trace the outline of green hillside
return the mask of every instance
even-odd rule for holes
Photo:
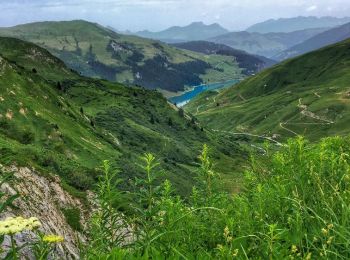
[[[193,171],[196,167],[198,153],[204,143],[208,143],[212,148],[218,162],[223,162],[227,173],[227,179],[234,179],[233,169],[239,165],[239,161],[231,159],[240,148],[235,144],[216,140],[214,135],[203,128],[191,118],[172,107],[160,93],[137,87],[126,87],[117,83],[82,77],[65,66],[63,62],[54,57],[47,51],[33,44],[10,38],[0,38],[0,163],[9,164],[16,163],[20,165],[32,166],[49,175],[56,174],[61,176],[67,189],[76,193],[92,188],[98,175],[97,168],[103,160],[109,160],[118,167],[125,181],[124,187],[129,185],[128,181],[139,175],[142,170],[137,166],[140,156],[146,152],[152,152],[160,159],[161,168],[172,174],[165,174],[162,178],[170,178],[178,188],[180,193],[189,192],[194,176]]]
[[[192,112],[206,124],[209,128],[236,134],[240,133],[261,135],[273,137],[279,139],[297,135],[305,135],[312,140],[327,136],[349,134],[350,118],[350,39],[338,44],[330,46],[294,59],[290,60],[264,71],[256,76],[250,78],[235,86],[218,93],[207,93],[197,98],[187,106],[187,110]]]
[[[34,43],[48,50],[57,57],[64,61],[67,65],[85,76],[96,77],[128,84],[137,84],[152,89],[159,88],[175,92],[183,90],[185,86],[191,86],[198,85],[204,82],[217,82],[241,77],[241,70],[234,58],[220,55],[206,55],[174,48],[160,42],[129,35],[121,35],[99,25],[81,20],[63,22],[44,22],[21,25],[9,28],[0,28],[0,35],[17,38]]]

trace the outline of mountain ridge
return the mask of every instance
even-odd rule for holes
[[[187,42],[188,41],[202,40],[229,32],[227,29],[223,28],[220,24],[216,23],[206,25],[202,22],[194,22],[186,26],[173,26],[161,31],[157,32],[152,32],[147,30],[136,32],[135,34],[143,37],[150,38],[163,41],[169,43]]]
[[[244,51],[238,50],[228,46],[221,44],[217,44],[212,42],[202,41],[191,41],[193,42],[178,43],[173,45],[178,48],[185,49],[198,52],[209,55],[213,54],[217,54],[225,56],[231,56],[235,57],[238,63],[241,67],[245,68],[244,73],[248,75],[254,74],[262,70],[275,64],[275,61],[262,56],[252,55]]]
[[[251,32],[269,33],[270,32],[290,32],[300,30],[316,28],[329,28],[339,26],[346,23],[350,22],[350,17],[346,17],[340,18],[328,16],[323,17],[307,16],[309,17],[303,16],[297,16],[299,17],[286,18],[272,19],[255,24],[247,28],[246,31]]]
[[[241,76],[240,69],[234,60],[224,56],[208,57],[204,55],[174,48],[160,42],[142,38],[136,36],[119,34],[100,25],[82,20],[53,22],[43,22],[28,24],[7,28],[0,28],[0,36],[16,37],[36,44],[47,49],[53,54],[62,60],[71,68],[82,73],[84,76],[101,78],[126,84],[136,84],[152,89],[158,88],[175,92],[183,90],[185,86],[191,86],[198,85],[206,81],[215,82]],[[217,68],[218,64],[222,64],[221,68]]]
[[[307,29],[298,31],[294,31],[289,33],[260,33],[243,31],[239,32],[233,32],[208,39],[208,41],[215,42],[215,43],[224,44],[233,48],[243,50],[249,53],[264,56],[270,58],[279,53],[320,33],[326,30],[325,28],[317,28],[315,29]]]
[[[294,57],[323,47],[329,45],[342,41],[350,37],[350,23],[349,23],[333,28],[316,35],[305,41],[292,47],[273,57],[277,60],[282,60]]]

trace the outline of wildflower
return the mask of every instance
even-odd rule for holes
[[[14,217],[9,217],[2,221],[0,221],[0,235],[13,235],[22,232],[26,230],[28,231],[32,230],[41,226],[40,222],[37,218],[33,217],[28,219],[21,217],[12,218]]]
[[[328,234],[328,230],[324,228],[321,229],[322,234],[327,235]]]
[[[334,226],[333,224],[329,224],[327,227],[328,229],[332,229]]]
[[[219,244],[218,243],[217,248],[219,251],[223,251],[224,248],[223,245]]]
[[[226,240],[229,244],[233,239],[233,237],[231,236],[227,236],[226,239]]]
[[[296,253],[298,251],[297,246],[293,245],[292,246],[291,251],[292,253]]]
[[[159,211],[158,214],[158,216],[162,216],[161,217],[165,215],[166,213],[166,211]]]
[[[59,243],[64,241],[64,238],[62,236],[52,235],[45,235],[42,240],[45,242],[50,243]]]
[[[305,260],[311,260],[311,256],[312,254],[313,253],[309,252],[306,257]]]
[[[332,236],[328,238],[327,243],[329,246],[331,244],[334,238],[334,236]]]
[[[224,230],[224,237],[227,237],[229,234],[229,228],[226,226]]]
[[[232,255],[234,256],[232,257],[236,257],[238,255],[239,249],[236,249],[234,250]]]

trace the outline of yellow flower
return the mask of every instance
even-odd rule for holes
[[[222,251],[224,249],[223,245],[219,244],[218,243],[217,248],[218,250]]]
[[[327,227],[328,229],[332,229],[334,226],[333,224],[329,224]]]
[[[327,235],[328,234],[328,230],[324,228],[321,229],[322,234]]]
[[[311,260],[311,254],[312,256],[311,252],[309,252],[306,257],[305,260]]]
[[[49,243],[59,243],[64,241],[64,238],[62,236],[52,235],[46,235],[43,237],[43,241]]]
[[[239,249],[235,249],[233,252],[233,257],[236,257],[238,255]]]
[[[13,235],[22,232],[26,230],[31,230],[34,228],[40,227],[42,225],[41,224],[37,218],[32,218],[26,219],[22,217],[18,217],[14,218],[13,217],[9,217],[2,221],[0,221],[0,235]]]
[[[229,228],[226,226],[224,230],[224,235],[226,238],[229,234]]]
[[[293,245],[292,246],[291,251],[292,253],[296,253],[298,251],[297,246]]]
[[[332,236],[328,238],[327,243],[329,246],[331,244],[334,238],[334,236]]]

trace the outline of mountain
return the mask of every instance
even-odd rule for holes
[[[217,44],[212,42],[202,41],[191,41],[193,42],[178,43],[173,45],[178,48],[197,52],[209,55],[219,55],[235,57],[240,67],[244,68],[246,69],[242,72],[248,75],[254,74],[265,68],[269,67],[275,64],[276,62],[267,58],[262,56],[252,55],[246,52],[239,50],[234,49],[228,46],[221,44]]]
[[[136,35],[147,38],[155,39],[160,40],[164,42],[171,43],[175,43],[182,42],[203,40],[214,37],[219,35],[228,33],[229,31],[220,25],[216,23],[207,25],[201,22],[195,22],[183,27],[178,26],[174,26],[167,29],[159,32],[141,31],[136,33]]]
[[[215,37],[208,39],[208,41],[226,45],[236,49],[243,50],[250,53],[267,57],[272,57],[285,50],[310,38],[326,30],[327,29],[321,28],[315,29],[309,29],[287,33],[253,33],[244,31],[240,32],[233,32]]]
[[[116,83],[83,77],[66,67],[64,63],[44,49],[32,44],[17,39],[0,37],[0,164],[9,166],[14,165],[33,167],[42,174],[51,178],[55,175],[59,175],[65,189],[76,196],[86,196],[85,190],[93,188],[99,175],[99,167],[103,160],[108,160],[120,170],[120,175],[127,181],[144,174],[142,169],[136,166],[141,163],[140,157],[146,152],[151,152],[156,156],[162,169],[168,172],[163,178],[169,178],[179,188],[179,192],[183,194],[191,190],[191,183],[194,177],[193,170],[198,167],[194,163],[203,144],[207,143],[216,155],[218,161],[224,160],[229,173],[230,165],[238,165],[233,159],[235,152],[241,150],[236,143],[218,140],[213,133],[202,128],[198,122],[173,106],[158,92],[138,87],[129,87]],[[131,187],[129,181],[121,184],[123,188]]]
[[[259,135],[265,137],[272,137],[282,140],[295,135],[304,135],[313,140],[328,136],[339,135],[348,135],[350,127],[350,76],[349,72],[350,66],[350,39],[281,63],[260,73],[256,76],[245,80],[235,86],[218,93],[211,92],[200,96],[188,105],[186,109],[191,112],[210,128],[219,131],[226,131],[227,134],[234,133],[238,135]]]
[[[204,82],[218,82],[241,76],[239,66],[232,58],[224,56],[208,56],[174,48],[160,42],[129,35],[118,34],[97,24],[78,20],[77,21],[55,22],[44,22],[21,25],[9,28],[0,28],[0,35],[4,36],[13,37],[32,42],[48,50],[57,57],[64,61],[68,66],[85,76],[96,77],[128,84],[136,84],[151,89],[159,88],[174,92],[184,90],[184,86],[198,85]]]
[[[246,31],[251,32],[265,33],[276,32],[291,32],[299,30],[321,28],[329,28],[339,26],[350,22],[350,17],[339,18],[333,17],[316,17],[312,16],[308,17],[298,16],[300,17],[288,18],[272,19],[253,25],[246,29]]]
[[[282,60],[297,56],[306,53],[323,47],[329,45],[342,41],[346,39],[350,38],[350,23],[328,30],[313,37],[284,51],[273,57],[277,60]]]

